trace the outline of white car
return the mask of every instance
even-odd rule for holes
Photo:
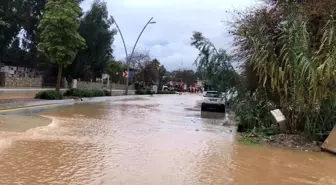
[[[169,89],[170,88],[166,85],[163,85],[162,90],[164,91],[168,91]]]
[[[222,93],[220,93],[216,91],[208,91],[204,93],[202,102],[201,107],[201,111],[209,110],[211,109],[218,110],[222,112],[225,112],[225,99]]]

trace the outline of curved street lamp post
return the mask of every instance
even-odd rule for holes
[[[144,31],[147,27],[150,24],[154,24],[157,22],[153,21],[152,22],[153,18],[152,16],[147,23],[145,25],[139,35],[133,47],[130,57],[128,57],[127,47],[126,46],[124,38],[120,29],[115,19],[114,19],[112,15],[111,18],[115,23],[118,30],[122,39],[122,40],[124,47],[126,57],[127,71],[129,76],[130,66],[130,62],[132,61],[133,55],[135,51],[136,46],[140,38]],[[127,77],[126,80],[126,86],[125,95],[128,95],[129,77]]]

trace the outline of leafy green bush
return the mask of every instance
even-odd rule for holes
[[[92,93],[92,97],[106,96],[105,95],[105,94],[103,90],[91,89],[92,90],[88,90]]]
[[[111,92],[107,90],[103,90],[105,96],[111,96]]]
[[[68,96],[83,97],[96,97],[105,96],[109,96],[105,91],[97,89],[79,89],[73,88],[75,89],[70,89],[65,92],[64,95],[64,96]]]
[[[139,90],[136,90],[135,94],[140,95],[147,95],[154,94],[153,90],[149,89],[143,89]]]
[[[147,94],[147,91],[145,90],[137,90],[136,89],[135,94],[139,95],[143,95]]]
[[[251,131],[252,129],[259,128],[268,128],[272,125],[273,121],[270,111],[276,108],[276,106],[274,105],[269,101],[264,97],[266,97],[264,93],[259,91],[258,91],[252,96],[247,95],[236,99],[233,107],[235,114],[236,118],[239,120],[238,131],[241,132]]]
[[[158,91],[157,94],[176,94],[176,92],[174,91]]]
[[[54,90],[48,90],[39,92],[35,95],[35,99],[39,99],[54,100],[59,100],[63,98],[62,94],[61,93]]]
[[[70,96],[83,97],[84,95],[84,94],[83,90],[74,88],[72,89],[70,89],[66,91],[63,95],[66,96]]]

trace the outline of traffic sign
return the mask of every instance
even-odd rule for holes
[[[128,75],[129,78],[133,78],[134,76],[134,71],[130,71]]]
[[[123,77],[127,78],[128,76],[128,72],[126,71],[124,72],[123,73]]]

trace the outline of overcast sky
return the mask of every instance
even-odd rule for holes
[[[109,14],[114,16],[124,36],[129,54],[134,43],[141,30],[147,21],[152,17],[158,23],[148,26],[141,38],[137,46],[137,50],[149,50],[152,57],[157,59],[169,70],[184,68],[196,68],[193,65],[198,53],[196,49],[190,46],[190,40],[193,31],[200,31],[213,42],[216,46],[230,50],[232,39],[228,33],[224,22],[230,20],[230,15],[225,11],[242,10],[249,6],[253,6],[257,0],[164,0],[107,0]],[[119,60],[123,60],[125,56],[122,42],[119,33],[115,38],[114,47],[114,56]],[[87,0],[81,5],[84,11],[89,10],[93,0]]]

